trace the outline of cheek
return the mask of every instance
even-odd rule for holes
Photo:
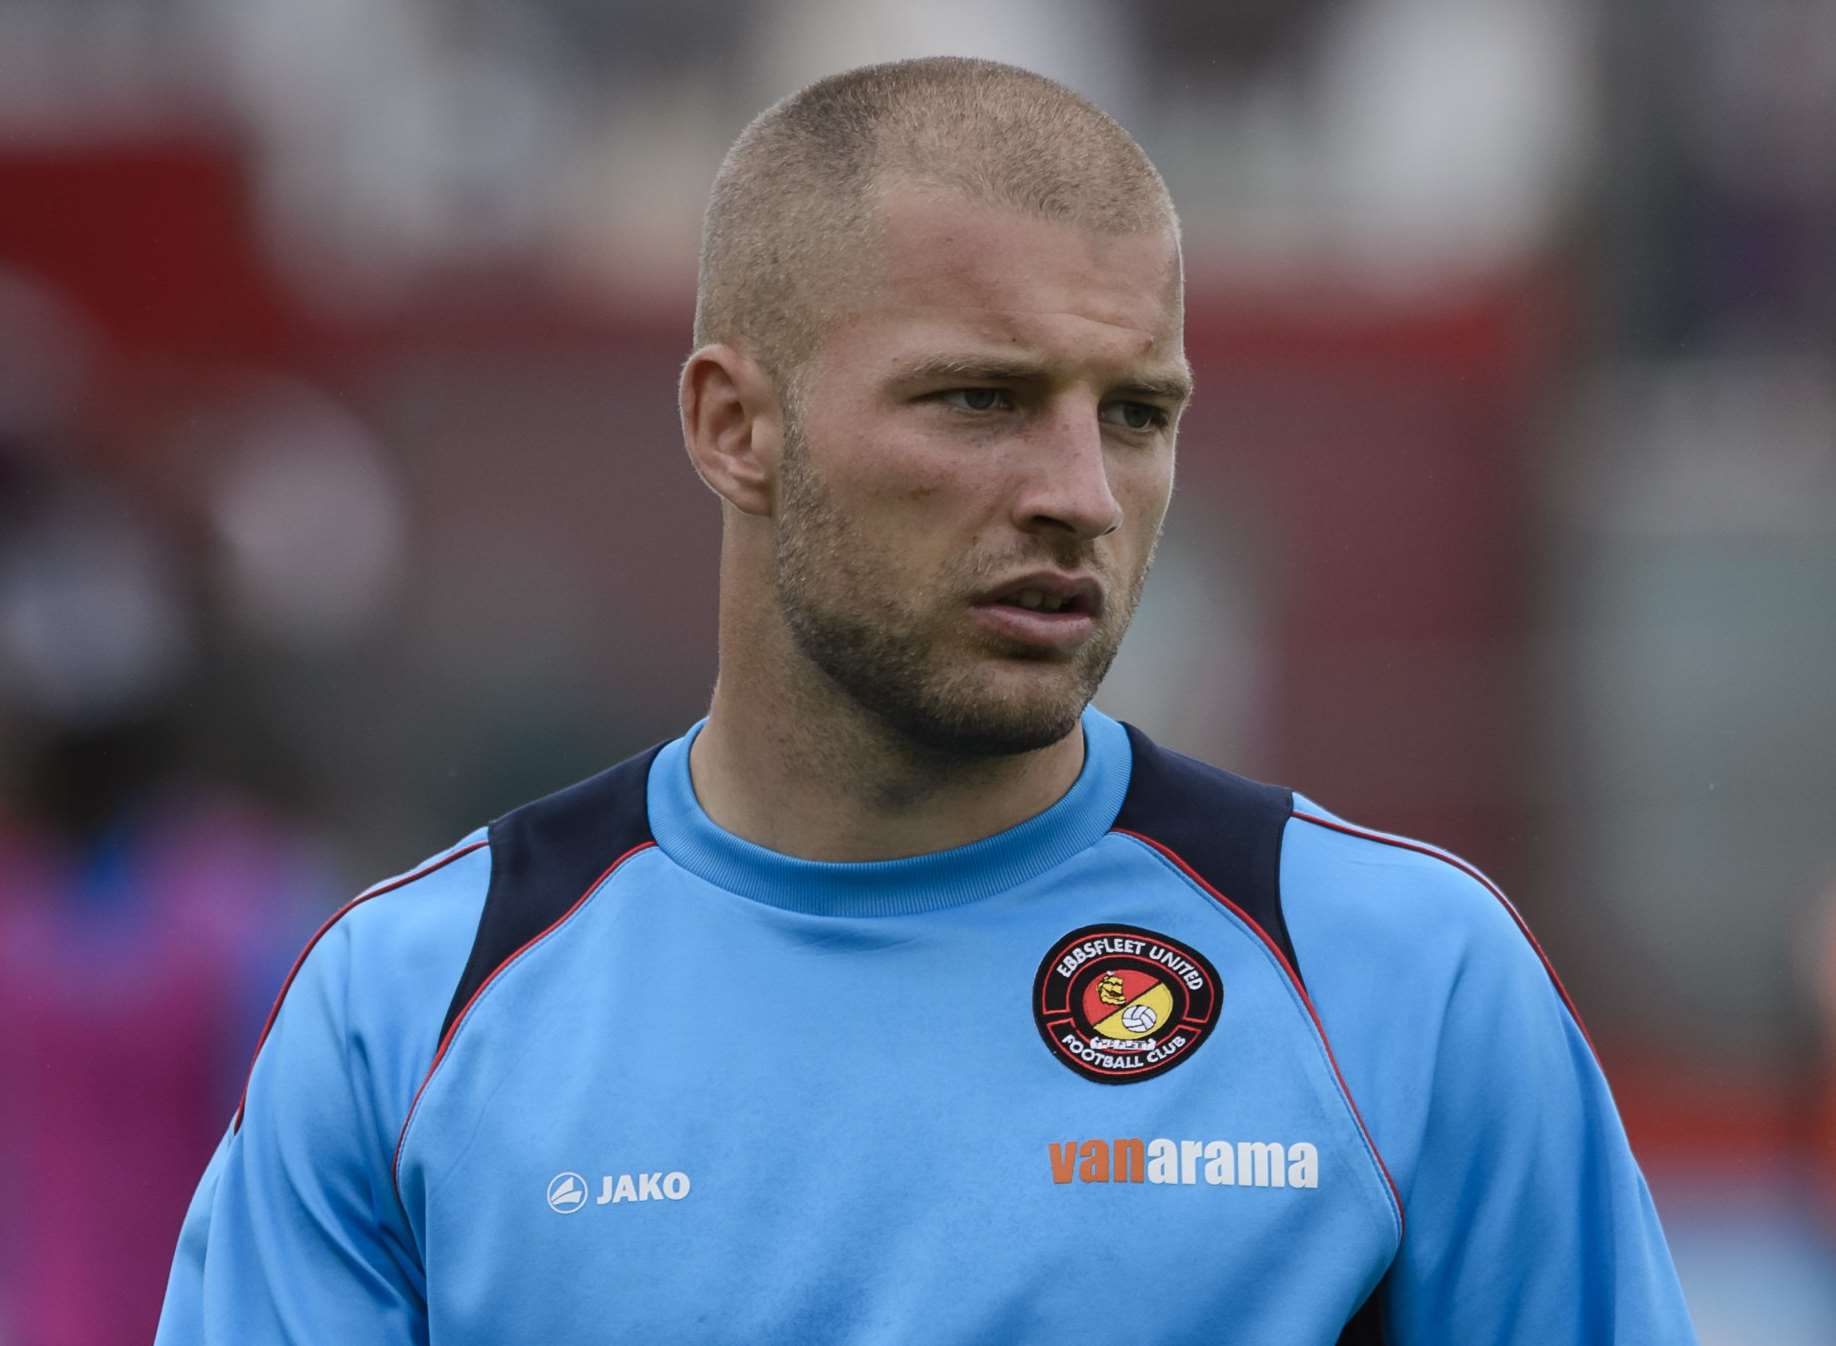
[[[944,484],[935,480],[921,480],[904,485],[898,492],[896,497],[900,503],[912,509],[922,511],[930,508],[946,493]]]
[[[1157,533],[1169,506],[1172,486],[1171,456],[1132,466],[1112,477],[1112,486],[1122,507],[1126,528],[1144,539],[1144,549]]]
[[[979,519],[978,503],[998,499],[999,484],[985,473],[942,455],[914,452],[880,457],[875,472],[857,483],[857,498],[864,506],[859,516],[875,531],[934,541],[939,545],[959,545],[941,535],[975,529]]]

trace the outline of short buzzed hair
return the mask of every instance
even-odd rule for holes
[[[736,346],[757,360],[781,388],[793,392],[798,372],[819,346],[839,296],[859,280],[864,245],[877,236],[876,196],[890,182],[954,189],[979,202],[1119,235],[1179,226],[1165,183],[1143,150],[1113,118],[1068,88],[1035,73],[991,61],[936,56],[864,67],[822,79],[764,111],[741,133],[717,173],[704,223],[694,334],[696,348],[718,341]]]

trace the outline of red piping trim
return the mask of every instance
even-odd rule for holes
[[[1114,828],[1114,832],[1146,844],[1172,863],[1192,881],[1231,912],[1260,939],[1286,974],[1309,1015],[1324,1050],[1338,1086],[1390,1192],[1397,1216],[1399,1242],[1404,1229],[1405,1217],[1399,1192],[1383,1158],[1368,1130],[1339,1068],[1320,1017],[1298,973],[1269,934],[1240,907],[1214,887],[1170,848],[1153,838],[1124,828]]]
[[[1523,936],[1535,952],[1551,982],[1597,1060],[1599,1055],[1586,1026],[1550,960],[1524,919],[1498,886],[1477,868],[1451,854],[1427,845],[1373,831],[1320,816],[1296,811],[1295,817],[1336,831],[1438,859],[1458,869],[1483,885],[1506,910]]]
[[[488,844],[488,839],[481,839],[444,855],[403,876],[362,892],[334,912],[311,937],[292,965],[268,1014],[252,1057],[231,1126],[232,1134],[240,1129],[245,1113],[247,1096],[254,1066],[278,1016],[281,1006],[304,962],[321,938],[340,920],[357,906],[373,898],[403,887]]]
[[[474,1005],[499,976],[526,953],[564,923],[628,860],[640,852],[657,846],[655,840],[646,840],[628,850],[612,862],[561,915],[500,962],[480,984],[465,1003],[442,1038],[425,1075],[415,1094],[401,1128],[391,1162],[391,1179],[399,1203],[399,1165],[407,1135],[423,1095]]]

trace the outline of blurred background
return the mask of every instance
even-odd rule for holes
[[[0,1344],[98,1346],[149,1340],[184,1205],[231,1110],[266,1007],[298,946],[337,903],[505,810],[678,731],[703,712],[713,676],[716,510],[680,453],[672,385],[688,342],[700,207],[722,152],[755,111],[820,74],[871,60],[941,52],[997,56],[1055,75],[1116,113],[1160,164],[1184,213],[1197,402],[1182,436],[1179,490],[1154,583],[1100,704],[1186,751],[1297,788],[1362,823],[1432,839],[1487,867],[1535,925],[1591,1026],[1667,1227],[1705,1344],[1825,1345],[1836,1338],[1836,12],[1831,0],[1011,0],[995,8],[956,0],[674,0],[0,0]]]

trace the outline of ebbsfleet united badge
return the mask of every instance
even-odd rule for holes
[[[1105,1084],[1123,1084],[1154,1077],[1187,1060],[1210,1033],[1220,1010],[1224,989],[1213,965],[1194,948],[1153,931],[1121,924],[1096,924],[1072,931],[1056,943],[1039,966],[1034,989],[1034,1016],[1047,1047],[1074,1072]]]

